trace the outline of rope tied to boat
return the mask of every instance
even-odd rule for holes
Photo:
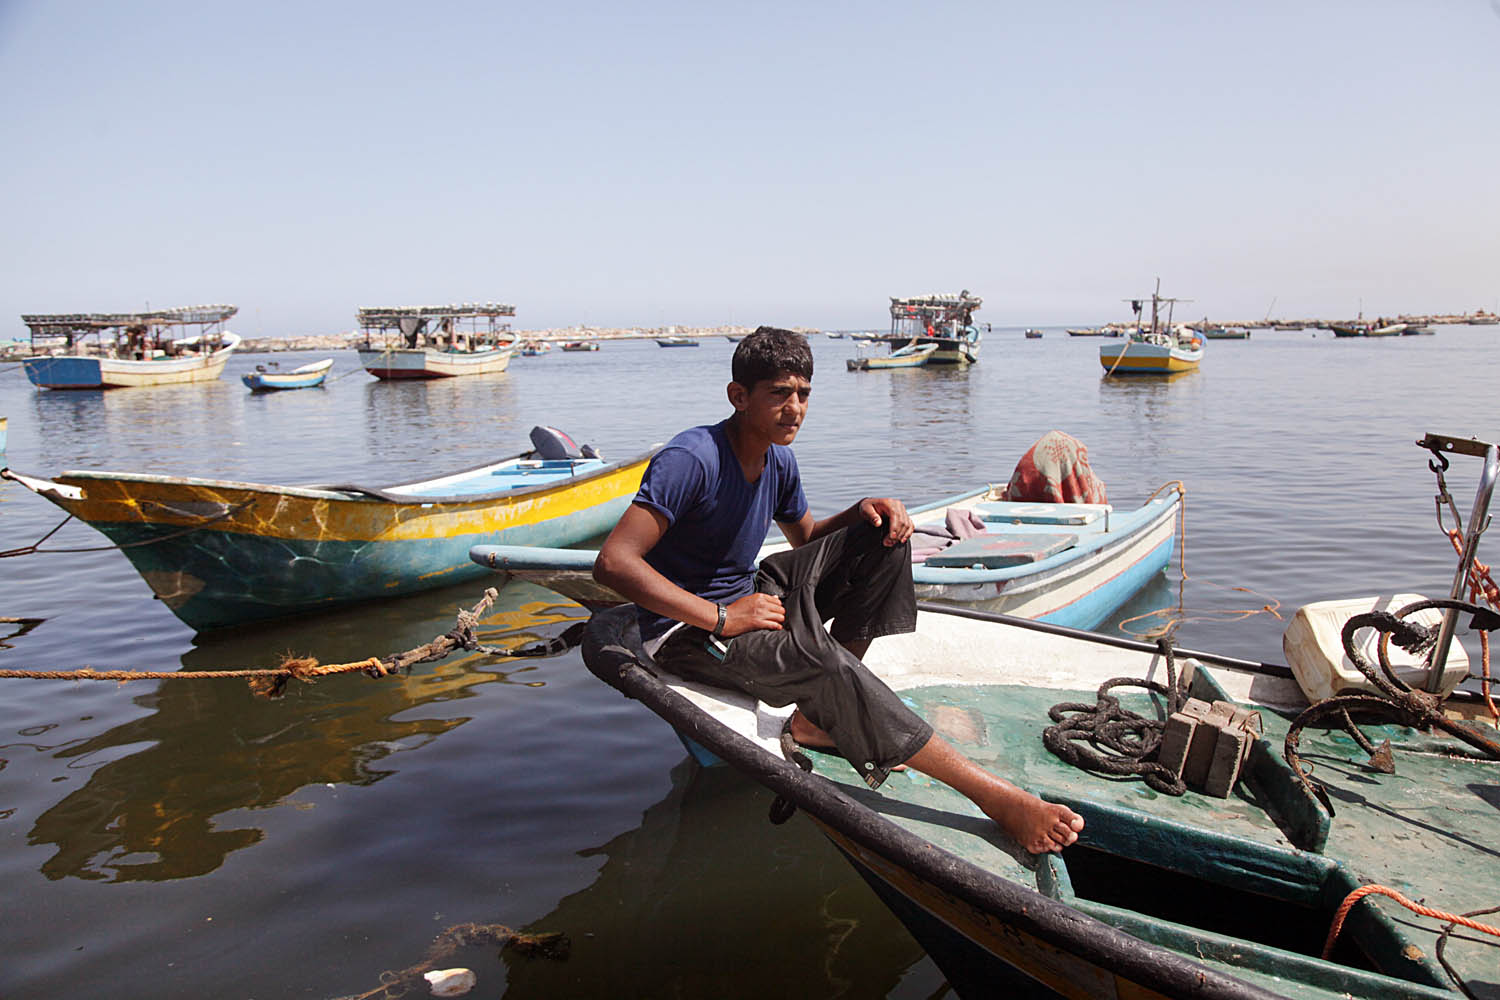
[[[1448,599],[1416,601],[1393,612],[1376,611],[1352,616],[1341,631],[1344,650],[1351,663],[1371,682],[1377,692],[1333,696],[1308,707],[1293,722],[1285,739],[1283,756],[1305,790],[1325,807],[1330,816],[1336,815],[1326,786],[1311,779],[1311,767],[1305,770],[1299,750],[1303,730],[1329,719],[1347,732],[1370,757],[1370,769],[1393,774],[1394,766],[1388,739],[1378,748],[1356,727],[1352,716],[1359,714],[1427,732],[1438,728],[1473,747],[1491,759],[1500,760],[1500,743],[1476,729],[1448,718],[1443,709],[1444,696],[1411,688],[1397,676],[1388,656],[1391,640],[1410,652],[1431,655],[1439,630],[1406,619],[1427,608],[1453,609],[1473,616],[1468,627],[1486,632],[1500,628],[1500,613],[1476,604]],[[1376,651],[1380,668],[1377,672],[1354,643],[1355,636],[1368,627],[1382,632]]]
[[[1455,914],[1429,907],[1411,900],[1395,889],[1379,884],[1367,884],[1356,889],[1347,895],[1336,911],[1320,957],[1328,960],[1345,921],[1353,906],[1361,899],[1372,894],[1379,894],[1392,899],[1404,907],[1417,914],[1446,922],[1449,926],[1444,929],[1438,945],[1440,952],[1454,926],[1461,926],[1480,932],[1500,937],[1500,927],[1481,923],[1471,918],[1498,911],[1500,907],[1474,911],[1468,914]],[[1467,996],[1473,996],[1444,961],[1443,965]]]
[[[225,505],[225,510],[205,517],[199,522],[166,534],[138,541],[86,547],[51,549],[40,549],[41,545],[75,518],[71,513],[35,542],[26,546],[0,551],[0,558],[14,557],[32,554],[69,554],[128,549],[156,544],[181,537],[232,517],[255,501],[245,501],[240,503]]]
[[[1052,706],[1047,713],[1055,724],[1044,729],[1041,741],[1052,754],[1082,770],[1120,777],[1135,776],[1163,795],[1182,796],[1187,790],[1181,775],[1157,761],[1167,718],[1182,707],[1184,694],[1179,686],[1170,637],[1158,638],[1158,647],[1165,661],[1167,685],[1148,679],[1119,677],[1106,680],[1097,690],[1095,704],[1063,703]],[[1160,719],[1149,719],[1121,706],[1119,698],[1108,693],[1116,687],[1140,687],[1166,698],[1167,708]]]
[[[375,679],[399,673],[408,674],[415,664],[442,659],[458,648],[495,655],[544,655],[522,649],[513,651],[480,645],[474,637],[474,627],[481,615],[491,607],[498,594],[495,588],[487,588],[481,600],[471,609],[460,609],[456,628],[414,649],[385,657],[373,657],[346,663],[322,664],[314,657],[285,657],[277,667],[222,670],[201,670],[170,672],[131,670],[96,670],[89,668],[61,671],[21,669],[0,669],[0,678],[64,680],[101,680],[123,682],[142,680],[205,680],[246,679],[255,694],[270,698],[280,697],[291,680],[311,683],[322,677],[338,674],[362,672]],[[559,640],[546,640],[542,645],[547,648]]]

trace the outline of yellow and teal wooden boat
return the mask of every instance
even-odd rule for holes
[[[1106,371],[1106,376],[1151,375],[1171,375],[1198,369],[1203,356],[1203,339],[1186,327],[1180,331],[1174,327],[1171,318],[1172,306],[1179,300],[1159,296],[1159,278],[1151,299],[1151,320],[1149,328],[1143,325],[1142,300],[1131,300],[1138,328],[1118,343],[1100,347],[1100,362]],[[1160,307],[1167,304],[1166,316],[1161,316]]]
[[[651,453],[612,463],[542,427],[531,432],[535,449],[497,463],[421,481],[377,488],[354,485],[289,486],[101,471],[69,471],[48,480],[8,471],[4,473],[100,531],[123,552],[159,598],[186,624],[201,630],[434,588],[483,576],[490,572],[469,560],[469,548],[479,543],[566,546],[606,533],[620,517],[638,487]]]
[[[770,818],[784,822],[795,806],[811,819],[926,949],[959,997],[1259,998],[1451,1000],[1496,996],[1500,981],[1500,735],[1479,694],[1449,688],[1455,674],[1444,665],[1452,618],[1463,612],[1477,630],[1500,629],[1500,613],[1449,598],[1351,617],[1332,637],[1360,677],[1360,690],[1310,704],[1309,666],[1294,658],[1290,667],[1102,635],[1020,618],[922,603],[914,633],[875,640],[864,661],[958,749],[986,768],[1084,816],[1081,839],[1058,855],[1030,855],[1013,843],[966,798],[915,771],[898,772],[872,790],[842,758],[785,745],[780,737],[785,710],[664,674],[642,649],[633,606],[595,612],[583,643],[589,670],[666,720],[684,741],[699,745],[780,796]],[[1182,773],[1187,787],[1141,780],[1169,759],[1162,732],[1189,716],[1172,691],[1246,721],[1226,756],[1223,728],[1191,729]],[[1103,747],[1111,698],[1157,729],[1122,727],[1137,772],[1073,764],[1063,746]],[[1483,445],[1486,468],[1455,590],[1464,585],[1500,463],[1500,449]],[[1193,780],[1200,731],[1208,735],[1203,770],[1230,769],[1222,796]],[[1392,637],[1415,657],[1415,677],[1388,655]]]

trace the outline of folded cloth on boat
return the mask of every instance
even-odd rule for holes
[[[930,556],[951,545],[956,541],[984,534],[986,530],[986,523],[970,509],[949,508],[945,514],[945,523],[944,527],[930,526],[916,527],[911,539],[912,563],[921,563]]]
[[[1086,447],[1081,441],[1064,432],[1053,430],[1043,435],[1019,461],[1008,484],[1001,492],[1000,499],[1009,501],[1071,503],[1108,503],[1105,486],[1090,467]]]

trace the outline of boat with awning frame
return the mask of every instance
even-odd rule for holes
[[[511,361],[516,339],[505,320],[515,315],[514,305],[495,303],[464,303],[444,306],[423,306],[359,309],[357,318],[364,336],[358,350],[360,364],[375,377],[389,380],[441,378],[504,372]]]
[[[241,338],[225,329],[223,324],[238,311],[236,306],[219,304],[119,313],[26,314],[20,318],[30,328],[33,355],[21,360],[28,379],[37,387],[53,389],[103,389],[212,381],[218,379]],[[186,327],[196,329],[190,336],[178,336]]]

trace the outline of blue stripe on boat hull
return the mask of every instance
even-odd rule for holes
[[[1050,623],[1091,630],[1105,621],[1149,581],[1169,564],[1175,547],[1175,535],[1168,535],[1167,540],[1152,550],[1144,557],[1109,581],[1077,600],[1038,619]]]

